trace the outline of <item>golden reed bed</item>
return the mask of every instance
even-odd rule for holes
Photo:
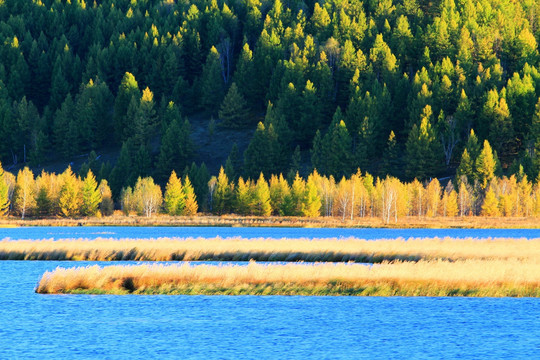
[[[377,263],[384,261],[401,260],[410,261],[442,259],[452,261],[470,259],[519,259],[540,261],[540,239],[462,239],[444,238],[373,240],[363,240],[354,238],[340,239],[276,239],[266,238],[254,239],[232,238],[223,239],[219,238],[168,238],[136,240],[132,239],[115,240],[109,239],[86,240],[82,239],[54,240],[0,240],[0,260],[75,260],[108,261],[114,260],[163,261],[188,260],[243,261],[253,260],[260,261],[354,262]]]
[[[540,263],[536,261],[515,260],[467,260],[454,262],[442,261],[398,262],[377,264],[372,266],[348,263],[330,264],[281,264],[263,265],[252,262],[248,266],[230,265],[164,265],[160,264],[104,267],[94,266],[69,269],[60,268],[44,274],[35,292],[47,294],[58,293],[113,294],[166,294],[291,295],[436,296],[540,297]]]

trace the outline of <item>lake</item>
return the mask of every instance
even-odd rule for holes
[[[271,228],[259,227],[255,228],[243,227],[20,227],[18,228],[0,228],[0,239],[6,238],[17,239],[45,239],[80,238],[94,239],[99,237],[114,238],[146,238],[169,237],[213,237],[220,236],[225,238],[238,236],[248,238],[270,237],[275,238],[292,237],[315,238],[346,237],[355,237],[365,239],[425,237],[447,237],[464,238],[468,237],[479,238],[540,238],[540,229],[404,229],[356,228]]]
[[[490,298],[479,299],[471,298],[300,297],[276,296],[265,297],[247,296],[101,296],[79,295],[40,295],[34,293],[34,288],[42,273],[60,266],[78,266],[96,263],[54,262],[24,262],[0,261],[0,359],[74,359],[139,359],[162,358],[215,359],[302,359],[417,358],[471,359],[486,358],[534,358],[540,349],[540,303],[538,299]]]
[[[151,358],[224,359],[312,359],[407,358],[459,359],[498,358],[535,358],[540,350],[540,300],[529,298],[417,298],[383,297],[211,296],[132,296],[40,295],[33,291],[42,274],[59,266],[68,267],[92,265],[96,262],[14,261],[0,261],[0,359],[147,359]],[[264,237],[357,237],[371,239],[377,238],[450,236],[457,237],[513,237],[540,238],[540,230],[338,229],[242,228],[163,228],[92,227],[62,228],[32,228],[0,229],[0,237],[14,239],[124,237],[137,238],[168,236],[221,237],[240,236],[249,238]]]

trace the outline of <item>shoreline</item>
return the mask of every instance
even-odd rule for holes
[[[171,227],[282,227],[287,228],[291,227],[312,228],[391,228],[403,229],[414,228],[435,228],[449,229],[453,228],[474,229],[504,229],[523,228],[540,229],[540,219],[536,217],[491,217],[473,216],[448,218],[450,217],[420,217],[414,216],[398,218],[397,222],[385,223],[379,218],[369,217],[343,221],[338,218],[320,217],[316,218],[296,217],[266,217],[226,215],[220,216],[206,215],[185,217],[161,215],[152,217],[114,215],[109,217],[81,218],[31,218],[23,220],[12,217],[0,219],[0,228],[7,228],[41,226],[112,226],[123,226],[136,227],[140,226]]]

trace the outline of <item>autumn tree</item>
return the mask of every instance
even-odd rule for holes
[[[21,219],[24,219],[27,214],[32,212],[36,204],[35,199],[35,185],[34,176],[32,172],[29,168],[25,167],[17,173],[14,195],[13,196],[13,207],[15,211],[21,215]]]
[[[184,211],[185,203],[185,194],[182,186],[181,181],[177,176],[175,171],[173,170],[171,174],[167,183],[164,198],[164,207],[166,212],[170,215],[182,215]]]
[[[91,170],[89,170],[82,184],[81,194],[82,196],[82,201],[80,209],[81,215],[86,216],[95,216],[99,209],[100,205],[102,201],[102,195],[97,183],[94,175]]]

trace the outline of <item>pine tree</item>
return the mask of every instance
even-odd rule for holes
[[[114,104],[114,114],[113,118],[116,138],[121,141],[126,140],[125,134],[125,130],[128,125],[126,117],[129,105],[133,97],[135,103],[139,101],[141,94],[135,77],[131,73],[127,72],[123,76]]]
[[[247,104],[243,96],[239,91],[237,85],[233,81],[221,105],[219,112],[219,117],[223,122],[223,126],[230,128],[240,128],[248,125],[249,117]]]
[[[269,175],[278,171],[278,159],[279,157],[277,148],[279,148],[278,140],[272,124],[267,128],[260,121],[249,145],[244,154],[244,171],[247,176],[255,178],[260,172]]]
[[[128,122],[127,127],[133,127],[133,137],[135,145],[139,146],[142,145],[147,145],[155,132],[157,124],[155,106],[152,91],[147,87],[143,92],[139,105],[132,117],[127,119]]]
[[[184,180],[183,189],[185,196],[185,205],[183,215],[188,216],[192,216],[196,215],[198,208],[198,204],[196,198],[195,192],[188,176],[186,176]]]
[[[474,163],[470,156],[468,150],[467,152],[467,148],[465,148],[462,155],[460,163],[456,171],[456,178],[459,179],[463,176],[467,177],[469,182],[473,182],[475,173],[474,168]]]
[[[500,211],[498,207],[498,200],[494,190],[493,187],[490,186],[486,193],[484,201],[482,205],[482,216],[500,216]]]
[[[261,173],[257,182],[255,186],[254,193],[254,206],[255,204],[254,213],[255,215],[267,217],[271,215],[272,211],[271,203],[270,198],[270,192],[268,184],[265,179],[263,174]]]
[[[213,45],[206,59],[206,61],[203,70],[201,81],[201,105],[208,111],[215,114],[217,111],[224,97],[224,82],[221,75],[220,55],[217,49]]]
[[[302,207],[302,214],[307,217],[318,217],[320,214],[321,202],[314,179],[314,175],[310,175],[308,178],[305,189],[305,192]]]
[[[478,179],[482,189],[486,189],[489,183],[495,176],[496,164],[496,160],[490,145],[488,141],[485,139],[482,150],[476,160],[475,166],[476,170],[476,174],[475,178]]]
[[[64,217],[73,217],[77,216],[80,212],[82,203],[81,188],[80,180],[76,176],[72,171],[70,166],[61,175],[63,183],[60,189],[59,204],[60,209],[61,213]]]
[[[213,211],[217,214],[221,215],[230,211],[232,199],[233,191],[234,190],[232,185],[229,181],[224,171],[223,167],[221,167],[217,180],[216,186],[213,197],[214,200]]]
[[[306,191],[306,184],[304,180],[300,177],[297,172],[291,187],[291,192],[290,196],[291,206],[287,206],[287,208],[291,208],[291,213],[289,213],[285,216],[295,215],[293,216],[301,216],[304,206],[304,199]]]
[[[383,162],[381,171],[381,175],[388,175],[398,177],[401,175],[401,164],[398,145],[393,131],[391,131],[387,141],[387,145],[383,153]]]
[[[332,174],[336,176],[346,176],[350,174],[352,170],[352,161],[351,157],[352,147],[352,141],[345,123],[342,119],[343,117],[339,107],[326,134],[323,139],[323,143],[325,155],[326,169],[324,169],[324,173],[328,174]],[[323,173],[323,169],[322,168],[319,172]]]
[[[164,198],[164,207],[167,214],[172,215],[181,215],[184,213],[185,201],[185,194],[182,186],[181,181],[177,176],[175,171],[173,170],[167,183]]]
[[[443,163],[442,158],[442,153],[440,145],[435,136],[431,123],[431,107],[426,105],[422,115],[420,125],[414,124],[409,134],[406,144],[406,159],[407,157],[406,173],[407,177],[423,179],[436,176],[440,170]]]
[[[133,172],[132,158],[130,152],[130,142],[124,142],[121,148],[120,154],[116,165],[112,171],[111,176],[111,188],[114,196],[118,196],[120,193],[120,191],[124,185],[132,185],[131,180]]]
[[[80,209],[81,215],[86,216],[95,216],[99,209],[100,204],[102,201],[102,196],[94,175],[91,170],[89,170],[83,182],[81,191],[82,195],[82,203]]]
[[[250,214],[253,209],[254,199],[254,192],[252,191],[252,187],[251,180],[244,181],[243,177],[240,177],[235,188],[234,201],[234,207],[236,212],[240,215],[246,215]]]

